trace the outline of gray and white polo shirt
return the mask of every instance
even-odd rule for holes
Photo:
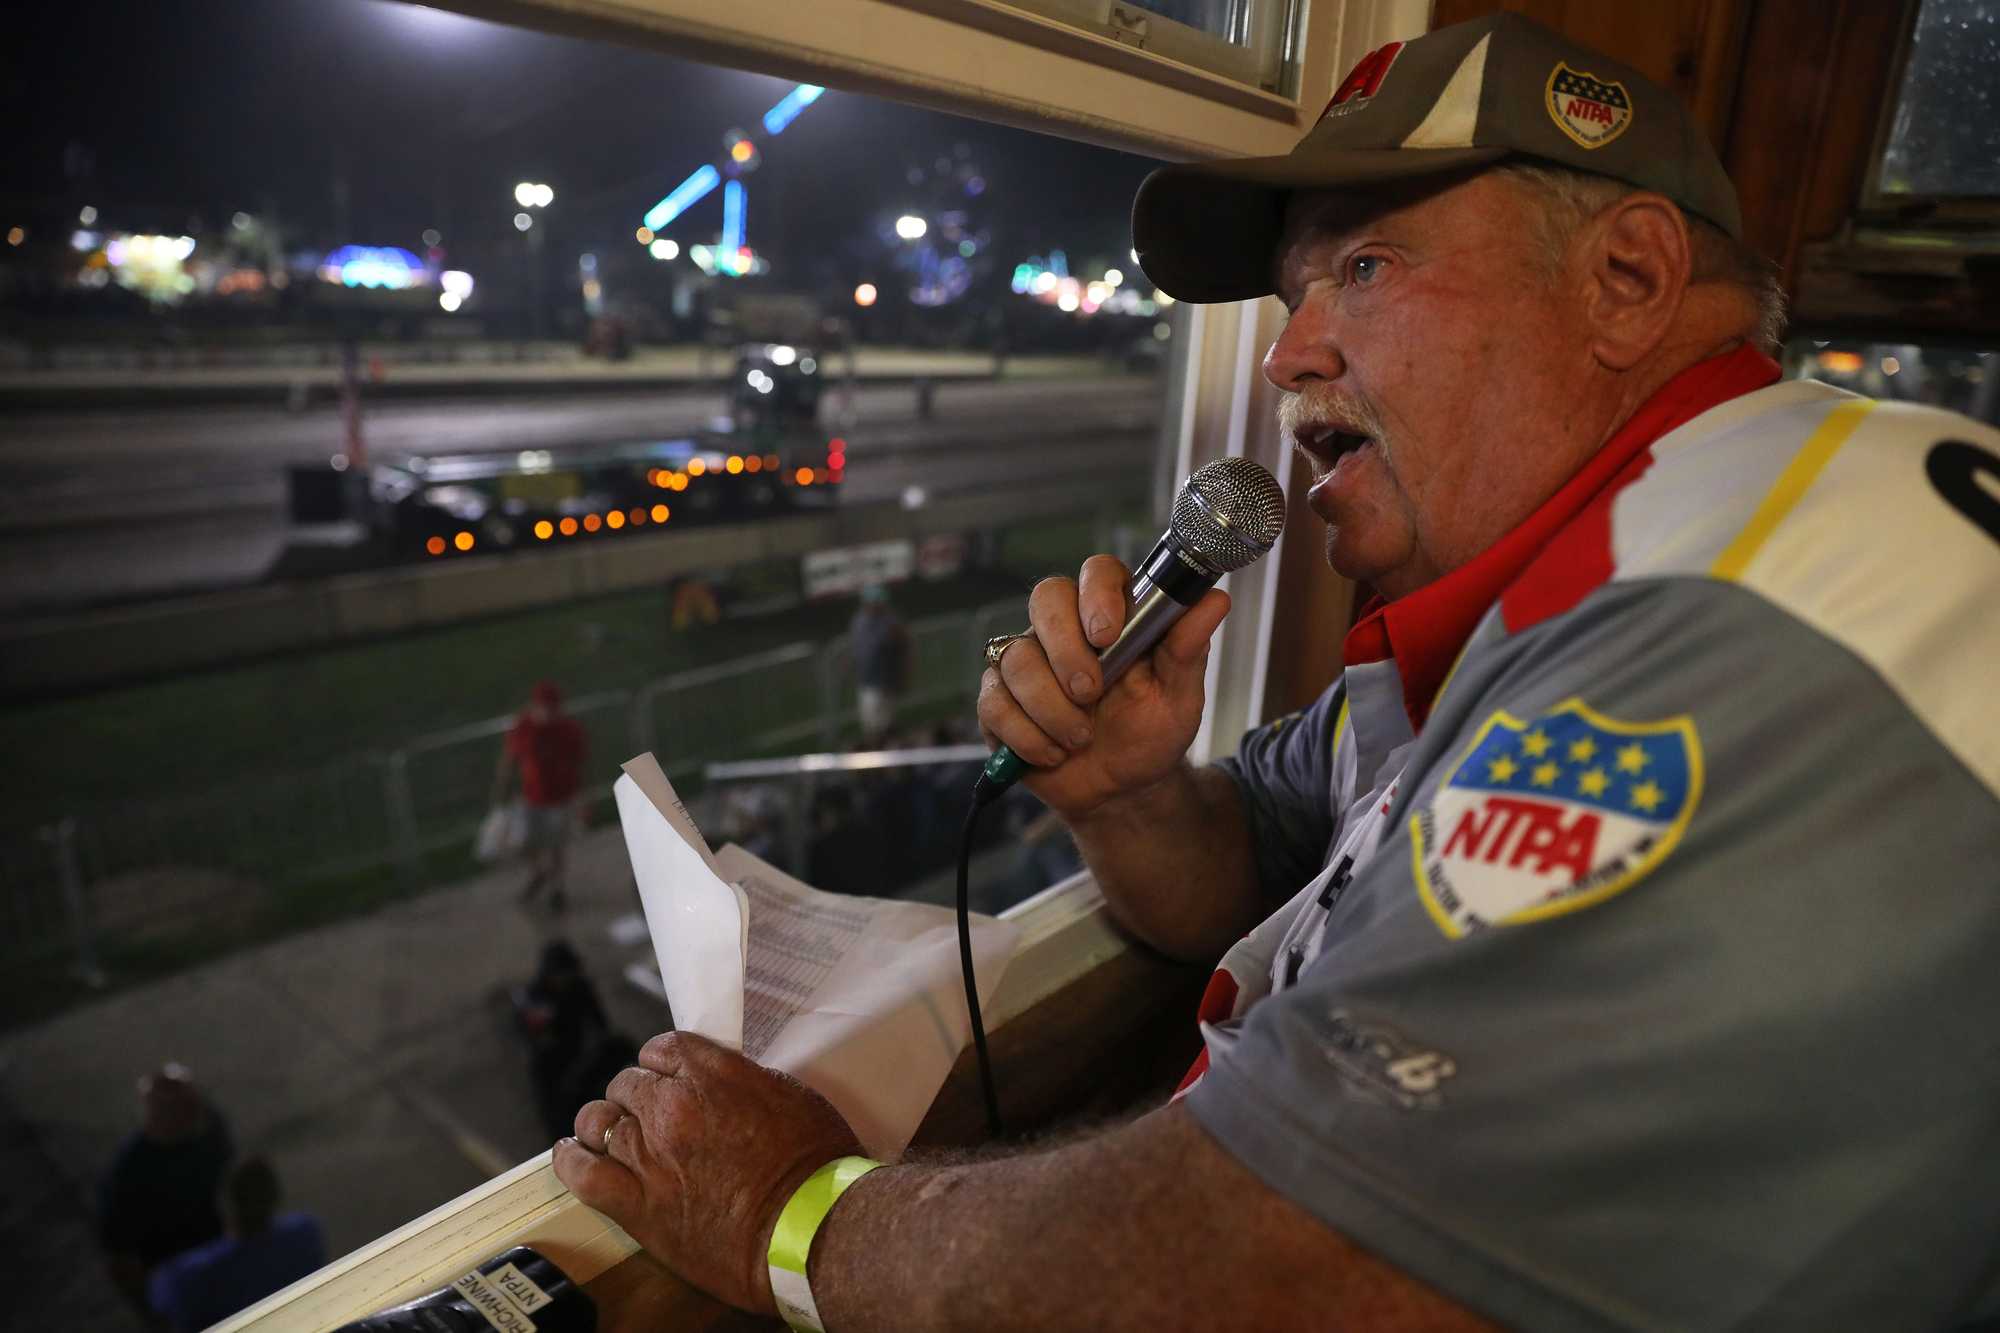
[[[1307,712],[1251,733],[1229,763],[1252,821],[1267,891],[1288,903],[1224,961],[1246,993],[1206,1031],[1208,1070],[1186,1095],[1198,1121],[1261,1178],[1348,1237],[1471,1308],[1524,1329],[1918,1329],[2000,1317],[2000,433],[1957,416],[1794,381],[1744,394],[1673,430],[1540,554],[1480,619],[1420,729],[1411,724],[1395,659],[1357,664]]]

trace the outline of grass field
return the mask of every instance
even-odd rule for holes
[[[571,696],[635,686],[669,674],[800,641],[822,641],[841,634],[853,612],[853,599],[837,599],[675,631],[665,590],[645,590],[408,635],[211,670],[0,712],[0,753],[8,754],[5,825],[16,827],[113,803],[312,768],[357,752],[392,747],[416,736],[515,711],[535,679],[556,679]],[[1073,570],[1092,545],[1090,521],[1077,519],[1017,528],[1003,539],[998,568],[934,583],[912,581],[894,589],[895,608],[908,621],[1024,593],[1044,573]],[[797,586],[790,567],[749,571],[737,579],[745,601]]]
[[[74,814],[98,829],[85,874],[117,880],[120,896],[93,884],[100,959],[119,985],[169,972],[253,942],[373,908],[395,897],[463,876],[474,867],[463,844],[435,847],[402,873],[387,863],[341,868],[341,850],[365,860],[386,843],[378,772],[365,758],[423,735],[511,713],[537,678],[555,679],[572,697],[634,688],[668,675],[799,642],[823,643],[844,632],[855,602],[844,598],[725,618],[720,624],[674,630],[666,592],[651,590],[219,669],[0,712],[0,742],[10,757],[0,868],[33,866],[36,903],[22,906],[25,882],[6,885],[9,943],[0,943],[0,1026],[26,1021],[87,995],[67,974],[70,950],[53,914],[49,859],[31,832],[43,822]],[[894,589],[895,607],[907,622],[1020,596],[1043,574],[1072,570],[1096,545],[1091,521],[1078,519],[1023,526],[1004,535],[996,567]],[[492,763],[488,744],[416,778],[415,802],[443,828],[476,818]],[[810,716],[817,704],[801,678],[772,697],[692,712],[678,724],[710,754],[750,710],[769,717]],[[794,565],[737,572],[731,583],[738,603],[770,602],[796,586]],[[932,682],[962,669],[969,688],[978,666],[956,643],[943,643],[948,656],[919,665]],[[625,757],[623,722],[609,714],[594,729],[594,749],[608,759]],[[198,890],[136,874],[150,867],[199,867],[210,876]],[[119,845],[106,856],[107,828]]]

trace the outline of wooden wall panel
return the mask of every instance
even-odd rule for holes
[[[1433,24],[1441,25],[1505,9],[1527,15],[1624,60],[1684,96],[1706,128],[1739,192],[1748,244],[1777,262],[1799,318],[1816,328],[1968,328],[1988,322],[1976,317],[1956,258],[1856,255],[1841,243],[1866,180],[1883,103],[1891,94],[1896,55],[1915,0],[1664,0],[1643,4],[1610,4],[1589,0],[1436,0]]]
[[[1780,264],[1789,287],[1796,287],[1802,247],[1840,232],[1853,212],[1866,174],[1878,119],[1908,9],[1904,4],[1873,0],[1758,0],[1745,43],[1745,79],[1723,157],[1743,203],[1747,241]]]

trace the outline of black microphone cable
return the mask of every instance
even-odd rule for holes
[[[969,866],[978,818],[983,809],[1004,794],[1006,786],[991,781],[984,772],[975,785],[962,832],[957,866],[956,895],[957,928],[966,998],[989,1136],[1000,1140],[1004,1132],[988,1045],[977,992],[969,923]]]
[[[1106,685],[1152,651],[1176,620],[1224,575],[1246,566],[1270,550],[1283,528],[1286,502],[1282,489],[1266,469],[1248,459],[1231,455],[1205,464],[1187,479],[1175,498],[1169,528],[1138,567],[1126,588],[1127,619],[1116,641],[1098,655]],[[990,1135],[1001,1137],[1002,1125],[988,1048],[976,990],[969,924],[969,864],[978,814],[1018,780],[1027,765],[1004,743],[991,754],[976,782],[961,841],[957,880],[957,923],[967,1002]]]

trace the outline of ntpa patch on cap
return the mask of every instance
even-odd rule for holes
[[[1624,85],[1616,80],[1602,80],[1593,74],[1572,69],[1567,62],[1558,61],[1550,75],[1547,86],[1548,110],[1556,123],[1573,141],[1586,150],[1602,148],[1620,136],[1632,122],[1633,112],[1631,99]]]

